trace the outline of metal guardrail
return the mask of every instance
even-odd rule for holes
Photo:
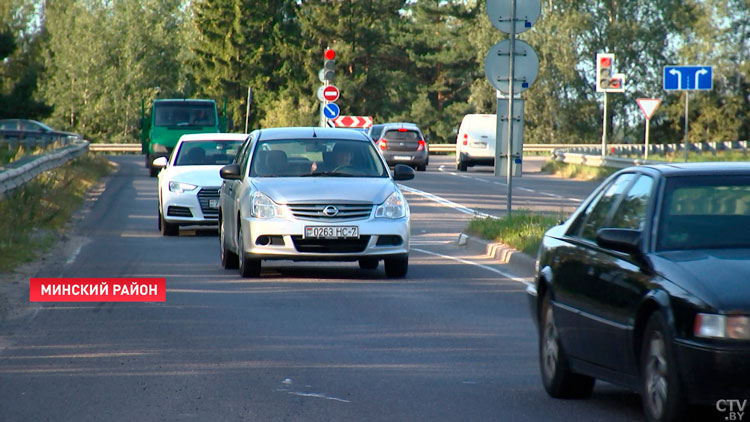
[[[122,152],[141,153],[141,144],[122,143],[118,144],[114,143],[98,143],[90,145],[89,150],[93,152]],[[591,146],[591,144],[524,144],[524,151],[541,152],[548,152],[552,153],[555,149],[563,148],[586,147]],[[455,151],[455,144],[430,144],[429,149],[431,153],[446,153]]]
[[[130,152],[141,153],[141,144],[124,144],[102,143],[89,144],[89,151],[96,152]]]
[[[77,157],[87,152],[89,145],[89,141],[78,141],[67,146],[41,155],[26,157],[20,161],[11,163],[0,167],[0,197],[6,193],[19,187],[31,180],[43,172],[60,166]]]
[[[618,157],[617,155],[643,155],[646,148],[642,145],[612,145],[610,151],[611,155],[601,156],[601,146],[590,145],[586,147],[556,149],[553,153],[554,160],[566,163],[600,167],[624,168],[632,166],[664,163],[664,161],[627,158]],[[731,142],[717,142],[689,144],[689,151],[715,154],[719,151],[737,150],[747,154],[750,141],[733,141]],[[668,153],[677,153],[684,152],[684,144],[658,144],[649,146],[649,156],[663,156]]]

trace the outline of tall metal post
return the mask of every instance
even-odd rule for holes
[[[602,157],[606,157],[607,137],[607,98],[607,92],[604,92],[603,113],[603,118],[602,141],[602,149],[601,153]]]
[[[244,133],[248,133],[249,120],[249,116],[251,107],[252,97],[252,88],[248,86],[247,106],[246,110],[245,129]]]
[[[645,136],[645,140],[644,159],[648,161],[649,145],[649,136],[650,122],[650,118],[646,118]]]
[[[516,32],[515,28],[516,18],[516,0],[512,0],[511,5],[511,28],[510,38],[511,42],[510,46],[509,75],[508,122],[508,139],[506,164],[507,170],[506,175],[507,191],[507,205],[506,209],[507,215],[510,218],[512,210],[512,174],[513,158],[512,149],[514,108],[513,110],[514,96],[515,68],[515,50]]]
[[[689,91],[685,90],[685,113],[684,120],[685,120],[684,139],[683,143],[684,149],[684,161],[687,162],[688,160],[688,144],[689,146],[688,139],[689,132],[688,125],[688,110],[689,102],[688,104]]]

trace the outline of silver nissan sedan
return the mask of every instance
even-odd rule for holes
[[[260,276],[262,260],[326,261],[358,261],[361,269],[376,269],[381,259],[388,277],[404,277],[408,269],[410,226],[410,211],[406,200],[394,181],[414,179],[415,171],[407,165],[397,165],[392,173],[368,136],[356,130],[310,127],[306,128],[272,128],[253,131],[241,147],[233,163],[222,168],[219,173],[224,180],[220,191],[219,216],[221,263],[224,268],[238,268],[243,278]]]

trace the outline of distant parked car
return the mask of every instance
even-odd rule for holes
[[[376,124],[371,126],[368,133],[373,140],[380,149],[389,166],[393,166],[396,164],[405,164],[413,167],[420,171],[425,171],[429,161],[429,146],[426,138],[418,126],[413,123],[386,123],[382,124]]]
[[[164,236],[175,236],[179,234],[179,227],[186,225],[216,225],[218,221],[218,209],[219,191],[222,181],[219,172],[220,168],[233,161],[243,141],[247,138],[246,134],[209,133],[205,134],[193,134],[181,136],[170,158],[160,157],[153,161],[154,167],[161,170],[158,174],[159,198],[158,228]]]
[[[495,157],[497,122],[495,114],[468,114],[463,118],[458,131],[456,142],[456,169],[460,171],[467,171],[467,168],[477,165],[486,165],[493,166]]]
[[[591,394],[596,378],[639,391],[648,421],[682,421],[690,403],[716,404],[731,398],[750,399],[750,200],[750,165],[746,163],[696,163],[639,166],[619,171],[603,182],[567,221],[546,231],[539,250],[535,283],[528,288],[531,314],[538,325],[540,366],[544,388],[554,398],[582,398]]]
[[[224,181],[220,194],[220,255],[223,268],[238,268],[243,278],[260,276],[262,260],[326,261],[357,261],[362,269],[375,269],[382,259],[388,277],[403,277],[407,274],[410,239],[410,213],[408,204],[395,181],[413,179],[415,171],[407,165],[396,164],[392,173],[368,136],[362,132],[346,129],[308,128],[272,128],[253,131],[241,149],[235,162],[220,169]]]
[[[35,120],[23,119],[2,119],[0,122],[0,139],[20,141],[34,141],[35,144],[45,144],[57,141],[64,141],[68,142],[78,140],[82,138],[79,134],[68,132],[55,130],[44,124]]]

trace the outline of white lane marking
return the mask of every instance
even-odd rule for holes
[[[528,192],[546,196],[553,197],[559,199],[566,200],[579,203],[583,200],[578,198],[564,197],[559,195],[535,190],[521,187],[517,187],[514,189],[522,190]],[[460,174],[453,172],[447,172],[445,173],[451,175],[469,179],[473,179],[478,181],[487,182],[491,182],[488,180],[474,177],[474,178],[466,175]],[[492,181],[491,183],[501,186],[507,186],[507,183],[496,181]],[[438,169],[441,172],[445,172],[444,167],[442,164]]]
[[[539,192],[540,195],[548,196],[558,198],[562,198],[562,197],[556,194],[549,193],[545,192]]]
[[[425,246],[429,245],[444,244],[450,244],[455,242],[452,240],[414,240],[414,234],[411,239],[409,244],[414,245]]]
[[[482,217],[498,218],[496,216],[480,212],[462,205],[432,194],[413,188],[403,185],[399,185],[399,188],[404,191],[416,194],[438,203],[454,209],[460,212],[471,215]]]
[[[73,263],[74,262],[81,251],[83,245],[79,245],[73,253],[68,259],[66,262],[66,265],[69,265]]]
[[[511,280],[527,285],[528,286],[533,284],[525,278],[521,278],[491,267],[486,265],[463,259],[437,253],[418,248],[410,248],[413,250],[427,254],[443,258],[452,260],[466,264],[476,266],[495,273],[500,275]]]
[[[296,395],[298,396],[307,397],[322,398],[328,400],[332,400],[346,403],[350,403],[350,401],[348,400],[332,397],[330,397],[320,393],[312,393],[292,392],[288,392],[288,394]]]

